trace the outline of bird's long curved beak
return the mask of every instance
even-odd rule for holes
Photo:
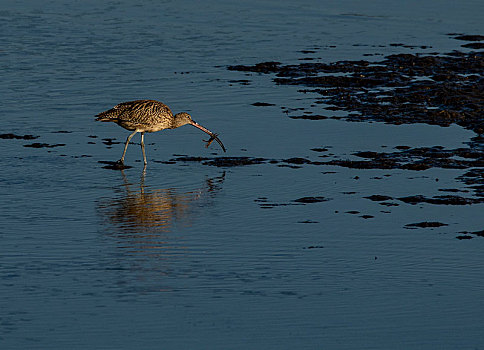
[[[194,121],[191,121],[190,124],[198,128],[203,131],[209,135],[210,135],[210,139],[207,141],[206,147],[208,147],[213,140],[216,140],[219,144],[224,152],[226,152],[226,150],[223,144],[216,134],[210,131]]]

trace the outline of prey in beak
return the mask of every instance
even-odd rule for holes
[[[216,134],[205,128],[196,122],[192,120],[188,123],[194,126],[208,134],[210,136],[209,140],[204,140],[206,143],[205,147],[208,148],[209,146],[214,140],[218,142],[224,152],[226,152],[226,150],[223,144],[219,138],[218,139],[218,134]]]

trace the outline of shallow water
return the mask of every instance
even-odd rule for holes
[[[1,139],[0,176],[0,348],[5,349],[257,348],[264,349],[305,348],[386,349],[391,348],[462,349],[483,347],[483,237],[458,240],[459,232],[483,230],[482,204],[460,206],[404,203],[396,198],[412,195],[441,196],[441,189],[460,189],[465,197],[473,192],[456,178],[465,171],[453,169],[405,170],[363,170],[329,166],[282,167],[281,162],[219,168],[198,162],[167,161],[181,155],[211,157],[224,155],[216,143],[205,150],[201,131],[188,127],[146,135],[148,166],[143,172],[138,134],[128,149],[125,163],[133,167],[122,171],[106,170],[100,162],[119,159],[127,132],[113,124],[94,122],[94,115],[122,101],[143,98],[162,100],[175,111],[188,111],[201,124],[220,134],[228,155],[280,160],[298,156],[317,160],[321,154],[345,159],[360,150],[389,151],[400,145],[460,147],[475,134],[457,126],[445,128],[420,124],[396,126],[377,123],[351,123],[340,120],[296,120],[288,118],[281,108],[309,108],[313,97],[299,93],[297,87],[273,85],[269,76],[227,71],[226,66],[274,60],[292,63],[305,56],[299,51],[317,48],[312,57],[328,62],[404,52],[449,52],[461,44],[446,33],[482,34],[482,3],[475,1],[463,6],[444,1],[436,8],[432,1],[371,3],[255,1],[233,4],[221,2],[97,2],[5,2],[0,12],[2,133],[39,136],[36,140]],[[448,226],[410,229],[406,224],[438,221]],[[376,194],[393,197],[389,206],[363,198]],[[59,146],[38,148],[22,147],[36,142]],[[405,48],[388,44],[401,43],[429,48]],[[315,203],[299,199],[307,197],[324,197]],[[329,148],[327,153],[311,152],[311,148]],[[267,107],[252,106],[256,102],[275,104]]]

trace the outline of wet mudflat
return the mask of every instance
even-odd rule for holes
[[[87,2],[76,4],[48,3],[41,11],[33,5],[12,3],[0,14],[5,64],[2,73],[2,118],[0,170],[0,349],[245,348],[257,349],[372,348],[475,349],[484,343],[482,331],[483,249],[483,213],[482,24],[478,2],[457,10],[449,4],[406,13],[399,3],[387,2],[385,7],[274,2],[271,6],[257,2],[235,5],[210,1],[202,8],[196,4],[164,3],[156,11],[150,2],[109,4]],[[120,102],[150,97],[164,102],[176,112],[187,111],[198,122],[218,132],[228,151],[224,154],[216,144],[205,148],[203,133],[190,126],[144,135],[148,165],[144,169],[139,136],[133,138],[123,166],[118,163],[128,132],[114,124],[94,123],[94,115]]]

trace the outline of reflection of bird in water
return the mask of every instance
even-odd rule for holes
[[[174,224],[188,224],[193,213],[191,205],[220,190],[220,185],[224,182],[225,172],[219,177],[207,179],[205,185],[196,190],[180,193],[176,188],[160,189],[151,190],[144,185],[145,172],[143,170],[139,189],[134,190],[122,171],[125,189],[119,198],[101,200],[98,205],[98,210],[103,217],[120,230],[116,232],[117,236],[123,236],[129,238],[128,245],[137,250],[157,249],[166,244],[166,233],[171,231]]]
[[[161,102],[152,100],[138,100],[121,103],[111,109],[96,115],[97,121],[110,122],[114,122],[126,129],[133,131],[128,137],[125,144],[124,151],[119,163],[123,164],[128,145],[131,139],[137,132],[141,132],[141,146],[145,166],[147,163],[144,144],[144,132],[154,132],[166,129],[173,129],[188,124],[195,126],[210,135],[210,139],[207,141],[207,148],[213,140],[217,141],[225,153],[225,147],[215,133],[213,133],[199,124],[192,120],[190,115],[186,113],[180,113],[173,115],[169,107]]]

